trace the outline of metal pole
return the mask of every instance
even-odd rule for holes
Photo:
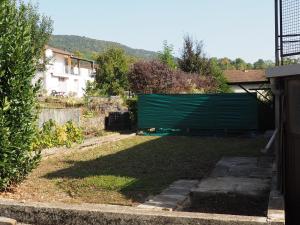
[[[278,19],[279,21],[278,14],[278,0],[276,0],[274,1],[275,5],[275,60],[276,66],[279,66],[280,62],[279,55],[279,48],[280,46],[278,44],[279,34]]]
[[[279,63],[281,63],[281,65],[284,65],[283,56],[283,52],[284,54],[283,50],[284,46],[283,45],[283,20],[282,15],[283,17],[283,11],[282,0],[279,0],[279,10],[280,26],[280,31],[279,29],[280,35],[280,58]]]

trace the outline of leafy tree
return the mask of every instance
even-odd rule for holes
[[[234,64],[236,69],[239,70],[244,70],[248,69],[247,64],[243,59],[239,58],[237,58],[236,60],[235,58]]]
[[[173,69],[175,69],[177,68],[177,64],[173,55],[173,47],[172,45],[168,45],[167,41],[164,41],[163,44],[163,51],[158,53],[158,57],[159,61],[160,61],[166,65]]]
[[[166,65],[158,61],[139,61],[133,65],[133,67],[129,74],[129,80],[131,89],[136,93],[187,93],[200,92],[202,93],[215,92],[216,88],[215,80],[210,77],[200,76],[197,74],[186,73],[180,70],[175,70],[170,68]]]
[[[39,85],[36,86],[32,85],[32,79],[40,65],[40,60],[43,53],[44,46],[47,42],[52,31],[52,23],[50,19],[39,15],[36,8],[29,4],[13,0],[2,0],[0,3],[0,84],[0,190],[6,189],[11,185],[22,180],[38,163],[40,155],[33,147],[33,142],[36,132],[37,106],[37,100],[36,95],[39,89]]]
[[[84,58],[83,52],[82,54],[79,50],[76,50],[73,52],[74,56],[75,56],[79,58]]]
[[[100,55],[96,52],[92,52],[91,55],[91,59],[95,61],[96,61],[99,56]]]
[[[266,68],[265,65],[265,61],[262,59],[260,59],[254,63],[253,66],[255,69],[265,69]]]
[[[218,63],[221,69],[224,70],[228,70],[235,69],[235,67],[232,62],[233,61],[226,57],[224,58],[222,58],[218,60]]]
[[[127,75],[129,71],[129,61],[123,50],[118,48],[110,48],[105,52],[99,55],[97,62],[99,66],[96,73],[96,81],[97,85],[101,92],[105,95],[121,95],[129,88]]]
[[[184,39],[183,49],[181,55],[180,59],[178,60],[179,68],[183,71],[189,73],[196,73],[202,75],[208,75],[210,74],[209,65],[209,61],[205,56],[204,52],[203,51],[203,43],[198,41],[194,41],[191,36],[185,36]]]
[[[256,69],[265,69],[275,66],[274,62],[270,60],[266,60],[261,59],[257,60],[255,63],[254,61],[253,68]]]
[[[227,81],[224,75],[223,71],[219,65],[218,60],[214,58],[211,58],[210,63],[210,69],[211,73],[215,79],[217,84],[217,88],[216,92],[223,93],[227,93],[231,92],[230,86],[227,83]]]
[[[298,59],[300,58],[284,58],[283,61],[283,65],[289,65],[298,64],[300,60]]]
[[[181,69],[185,72],[198,74],[202,76],[210,77],[216,80],[217,86],[217,92],[228,92],[231,90],[227,84],[226,80],[220,67],[217,58],[212,58],[210,59],[205,56],[203,49],[203,42],[194,41],[191,37],[187,36],[184,39],[184,46],[182,52],[181,58],[179,60],[179,65]]]

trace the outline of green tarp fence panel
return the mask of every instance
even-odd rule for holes
[[[247,94],[176,94],[172,95],[152,94],[138,95],[138,128],[142,130],[151,128],[180,129],[213,130],[259,130],[259,102],[254,95],[252,95],[245,93]]]

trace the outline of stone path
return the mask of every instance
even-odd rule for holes
[[[138,206],[139,208],[155,210],[176,211],[180,211],[188,208],[192,205],[197,207],[198,204],[205,204],[210,201],[218,203],[218,199],[223,199],[232,206],[227,208],[234,208],[243,203],[242,201],[255,201],[257,198],[260,201],[267,196],[270,189],[270,185],[272,174],[272,169],[273,159],[268,157],[257,158],[245,157],[224,157],[219,161],[209,177],[204,179],[200,182],[196,180],[180,180],[173,183],[159,195],[152,197],[144,203]],[[219,207],[217,205],[212,207]]]
[[[211,208],[214,212],[223,207],[220,211],[235,211],[247,206],[246,205],[251,202],[256,204],[263,208],[265,206],[261,204],[269,195],[271,183],[273,159],[270,157],[255,158],[247,157],[224,157],[219,161],[209,177],[202,180],[198,186],[191,191],[191,198],[192,206],[200,209]],[[246,209],[242,211],[248,211]]]
[[[76,145],[72,148],[62,147],[47,149],[43,150],[41,154],[43,158],[46,158],[53,155],[60,154],[64,154],[76,151],[82,151],[91,149],[102,145],[107,143],[119,141],[125,139],[132,137],[137,135],[135,133],[127,134],[122,134],[116,133],[118,134],[114,134],[101,137],[98,137],[87,139],[82,144]]]
[[[170,186],[161,193],[158,195],[146,201],[145,203],[138,206],[139,208],[155,210],[175,211],[179,211],[182,209],[186,207],[190,204],[189,194],[190,194],[192,188],[196,187],[199,183],[199,181],[195,180],[178,180],[170,185]]]

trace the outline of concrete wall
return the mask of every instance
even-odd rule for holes
[[[43,124],[51,119],[55,121],[57,123],[61,125],[71,120],[78,125],[80,125],[81,109],[77,108],[68,108],[64,109],[42,109],[42,110],[39,117],[39,126],[40,128]]]
[[[35,225],[267,225],[267,217],[253,217],[230,215],[204,214],[200,213],[178,212],[171,212],[146,210],[138,209],[133,207],[104,205],[95,205],[91,204],[75,205],[56,204],[34,203],[21,203],[16,201],[0,200],[0,215],[3,216],[15,219],[19,222]]]
[[[78,108],[65,108],[59,109],[45,108],[41,110],[39,117],[39,126],[41,127],[43,123],[47,122],[51,119],[57,123],[62,125],[71,120],[72,121],[79,126],[83,127],[87,130],[104,129],[105,121],[105,117],[109,115],[110,112],[127,111],[127,107],[123,106],[123,102],[120,97],[100,98],[95,97],[91,99],[90,103],[88,105],[88,109],[94,112],[94,115],[91,117],[84,117],[83,114],[84,109]]]

